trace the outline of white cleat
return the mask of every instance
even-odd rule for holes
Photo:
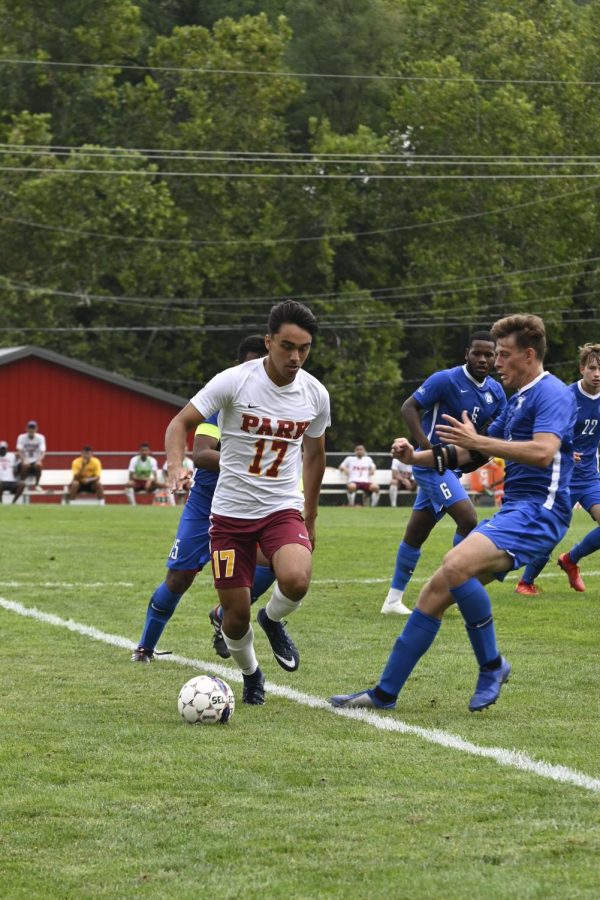
[[[387,614],[410,615],[412,611],[403,602],[403,591],[394,588],[390,588],[383,605],[381,609],[381,614]]]

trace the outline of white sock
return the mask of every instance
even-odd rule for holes
[[[371,505],[372,507],[376,507],[379,501],[379,496],[380,496],[379,492],[373,492],[371,495]]]
[[[354,506],[355,502],[355,498],[356,496],[355,492],[347,492],[348,505],[350,506]]]
[[[255,673],[258,667],[258,662],[255,653],[253,643],[253,630],[250,624],[247,634],[239,640],[234,640],[230,638],[222,631],[223,637],[233,659],[245,675],[251,675]]]
[[[388,592],[386,600],[390,602],[395,601],[402,601],[404,592],[403,590],[396,589],[391,587]]]
[[[389,491],[390,506],[395,507],[397,506],[398,488],[397,484],[390,484]]]
[[[268,617],[273,621],[279,622],[285,617],[295,611],[301,605],[301,601],[293,601],[284,595],[277,582],[274,583],[272,595],[265,608]]]

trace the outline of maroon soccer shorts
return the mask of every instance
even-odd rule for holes
[[[212,514],[209,533],[214,582],[216,589],[222,589],[252,586],[256,565],[257,543],[269,562],[278,549],[287,544],[299,544],[313,550],[304,521],[300,513],[294,509],[285,509],[256,520],[240,519]]]

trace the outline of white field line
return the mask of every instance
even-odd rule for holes
[[[337,578],[327,579],[312,579],[311,585],[350,584],[378,584],[382,583],[389,584],[391,581],[391,574],[388,578],[364,578],[342,579]],[[536,582],[540,579],[561,579],[567,581],[565,573],[561,570],[554,572],[543,572],[536,577]],[[426,583],[430,576],[417,576],[410,579],[412,584]],[[591,571],[583,570],[582,575],[586,578],[600,576],[600,571]],[[519,572],[512,572],[507,575],[506,581],[515,580],[521,576]]]
[[[11,580],[9,581],[0,581],[0,588],[39,588],[75,589],[88,588],[135,587],[135,583],[125,581],[103,582],[64,582],[60,581],[32,582]],[[310,583],[314,586],[340,584],[366,585],[371,584],[389,584],[392,578],[333,578],[331,579],[313,579]],[[542,572],[536,580],[550,578],[567,579],[562,571],[555,572]],[[411,579],[411,583],[416,584],[426,583],[428,576],[418,576]],[[584,571],[585,578],[600,576],[600,571]],[[507,576],[507,580],[518,578],[518,573],[511,573]]]
[[[322,710],[367,724],[379,730],[416,736],[430,743],[494,761],[501,766],[513,768],[564,784],[574,785],[595,793],[600,793],[600,780],[564,766],[550,764],[535,759],[520,751],[501,748],[480,746],[453,734],[437,729],[431,729],[410,725],[396,718],[359,709],[334,709],[324,700],[292,689],[267,682],[266,687],[269,693],[308,707]],[[135,649],[135,643],[124,637],[107,633],[92,627],[10,601],[0,597],[0,607],[8,611],[77,633],[94,640],[125,649]],[[242,675],[235,670],[217,663],[184,657],[176,654],[155,657],[162,662],[170,662],[190,668],[213,672],[229,681],[242,682]]]
[[[130,587],[135,587],[134,583],[125,581],[107,582],[62,582],[58,581],[36,582],[13,581],[0,581],[0,588],[36,588],[40,587],[47,588],[70,589],[91,588]]]

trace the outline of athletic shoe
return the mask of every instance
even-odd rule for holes
[[[265,702],[265,679],[259,667],[254,674],[248,676],[243,673],[243,703],[251,705],[263,705]]]
[[[154,652],[147,650],[142,647],[139,647],[134,650],[131,657],[131,661],[143,663],[149,663],[153,660]]]
[[[390,588],[380,612],[383,614],[387,614],[410,615],[412,611],[403,602],[403,591],[394,588]]]
[[[508,681],[511,671],[511,666],[505,658],[501,656],[501,665],[498,669],[481,668],[477,682],[475,692],[472,697],[469,704],[469,710],[473,712],[483,710],[496,702],[499,696],[502,685]]]
[[[579,567],[576,563],[572,562],[568,552],[559,556],[558,561],[559,566],[567,575],[571,588],[578,592],[585,592],[585,585],[581,576]]]
[[[355,708],[378,709],[394,709],[397,702],[383,703],[377,699],[372,689],[368,689],[357,693],[342,695],[335,695],[329,698],[329,703],[336,708]]]
[[[287,632],[284,626],[286,623],[273,621],[268,616],[265,608],[261,608],[258,612],[257,617],[257,622],[265,632],[270,644],[276,660],[283,669],[289,672],[296,671],[299,667],[299,653],[294,643]]]
[[[214,630],[213,643],[214,649],[218,656],[224,659],[230,658],[230,652],[225,642],[222,631],[222,620],[219,618],[216,607],[209,611],[209,619]]]
[[[541,593],[541,589],[537,587],[534,583],[528,583],[521,579],[517,584],[515,588],[515,592],[522,595],[527,596],[536,596]]]

